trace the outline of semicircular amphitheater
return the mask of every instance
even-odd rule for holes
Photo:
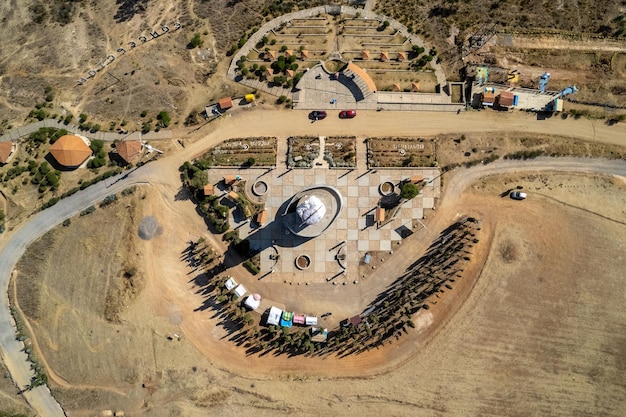
[[[292,100],[294,109],[329,109],[352,108],[357,109],[428,110],[455,111],[464,105],[463,97],[451,99],[452,84],[461,84],[459,90],[464,91],[463,83],[448,83],[441,66],[437,63],[437,49],[426,46],[421,38],[409,32],[408,28],[391,18],[366,10],[343,6],[328,5],[302,10],[281,16],[268,22],[250,37],[242,48],[234,55],[228,71],[228,78],[277,97],[284,96]]]

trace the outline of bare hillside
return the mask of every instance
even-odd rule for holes
[[[0,46],[0,110],[7,121],[20,123],[38,104],[51,116],[71,112],[76,116],[84,112],[103,124],[112,121],[141,122],[139,115],[145,110],[149,119],[164,109],[172,114],[174,120],[202,103],[205,97],[194,93],[202,88],[215,70],[218,60],[211,31],[207,24],[190,12],[188,3],[159,0],[148,1],[106,0],[96,2],[59,0],[45,3],[38,0],[14,1],[0,4],[0,15],[4,16],[0,30],[0,37],[4,40]],[[197,32],[203,44],[198,48],[190,49],[186,46]],[[88,80],[81,85],[78,81],[81,77]],[[90,69],[96,71],[95,76],[89,77]],[[180,22],[181,28],[177,30],[175,22]]]

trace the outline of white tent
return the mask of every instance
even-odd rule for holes
[[[261,299],[260,295],[258,294],[254,294],[247,297],[244,303],[246,306],[253,310],[255,310],[259,307]]]
[[[230,291],[231,290],[236,287],[237,287],[238,283],[233,279],[235,278],[230,277],[225,283],[225,285],[226,289]]]
[[[269,313],[267,321],[268,326],[269,325],[279,325],[280,319],[282,314],[282,310],[273,306],[272,306]]]
[[[247,291],[243,285],[239,284],[235,289],[234,292],[237,297],[238,298],[239,298],[243,297],[246,293]]]
[[[306,316],[305,319],[305,324],[310,326],[315,325],[317,325],[317,317],[315,316]]]
[[[314,225],[320,222],[320,221],[324,216],[326,212],[326,208],[322,202],[319,198],[315,196],[311,196],[300,205],[296,209],[297,214],[299,215],[303,223],[309,225]]]

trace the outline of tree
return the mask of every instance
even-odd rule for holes
[[[411,182],[406,182],[401,185],[401,198],[408,200],[409,200],[415,197],[419,193],[419,189],[416,185]]]
[[[190,41],[188,45],[187,44],[188,49],[193,49],[197,47],[201,47],[203,45],[203,41],[199,33],[196,33],[192,39]]]
[[[159,122],[159,126],[164,127],[168,127],[171,121],[171,119],[169,115],[166,111],[162,111],[157,115],[157,119]]]
[[[417,45],[413,45],[412,48],[416,55],[421,55],[425,50],[424,48]]]
[[[193,176],[191,180],[190,181],[190,186],[196,189],[197,190],[201,190],[208,182],[208,176],[206,171],[202,170],[198,170],[196,171],[195,171]]]

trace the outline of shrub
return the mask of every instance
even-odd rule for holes
[[[41,209],[44,210],[56,204],[60,199],[58,197],[54,197],[50,199],[47,202],[43,203]]]
[[[171,121],[171,119],[169,115],[166,111],[161,111],[157,116],[158,124],[162,127],[168,127]]]
[[[199,33],[196,33],[187,45],[188,49],[193,49],[197,47],[201,47],[203,45],[203,41]]]
[[[537,157],[543,155],[544,151],[540,149],[536,149],[534,150],[524,150],[509,154],[505,155],[503,159],[510,159],[517,160],[521,159],[524,160],[529,159],[533,159]]]
[[[101,208],[109,205],[116,201],[117,201],[117,196],[115,193],[104,198],[100,205]]]
[[[412,199],[413,198],[419,194],[419,189],[416,185],[411,182],[406,182],[401,185],[401,198],[408,200]]]
[[[95,206],[92,205],[86,209],[80,212],[80,216],[84,216],[92,213],[96,210]]]
[[[253,275],[257,275],[259,272],[259,270],[255,264],[249,260],[244,261],[244,265]]]

